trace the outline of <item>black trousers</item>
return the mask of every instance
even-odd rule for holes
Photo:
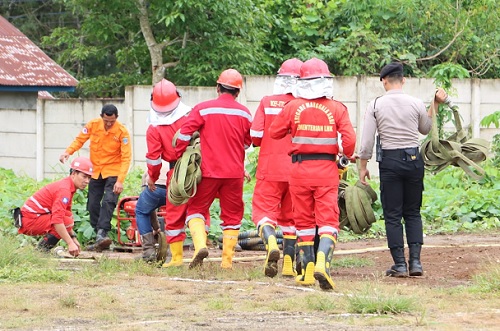
[[[119,194],[113,194],[113,188],[117,180],[117,176],[105,178],[99,177],[99,178],[90,180],[88,193],[87,208],[90,214],[90,223],[96,232],[100,229],[107,231],[111,231],[111,220],[118,201]]]
[[[381,200],[385,222],[386,233],[389,248],[393,248],[404,247],[403,228],[402,218],[404,220],[404,227],[408,244],[418,243],[423,244],[423,236],[422,221],[420,211],[422,200],[422,194],[424,187],[423,181],[424,177],[424,163],[420,155],[415,161],[407,161],[397,156],[384,157],[379,164]]]

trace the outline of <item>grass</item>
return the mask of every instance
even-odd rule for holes
[[[75,328],[121,330],[139,329],[151,320],[174,329],[205,327],[216,329],[214,320],[229,323],[226,328],[245,328],[246,323],[260,321],[263,328],[301,329],[322,328],[315,323],[337,324],[339,328],[400,327],[412,328],[423,326],[438,329],[453,326],[458,314],[471,314],[471,319],[499,304],[500,268],[498,261],[493,258],[480,269],[473,278],[470,285],[445,289],[431,288],[403,280],[389,281],[384,277],[369,279],[335,280],[337,287],[333,292],[322,292],[318,286],[304,288],[296,285],[293,278],[267,278],[262,273],[262,260],[254,263],[240,263],[231,271],[220,269],[220,262],[209,262],[194,270],[183,267],[164,269],[140,261],[126,260],[102,259],[94,263],[63,263],[37,252],[31,247],[19,247],[15,238],[3,237],[0,249],[0,316],[0,329],[31,329],[35,325],[50,328],[60,324]],[[372,261],[354,256],[334,257],[334,268],[359,268],[372,265]],[[484,325],[495,325],[495,315],[491,312],[479,320]],[[466,326],[472,328],[476,323],[465,319]]]
[[[500,291],[500,265],[497,260],[496,262],[491,262],[484,267],[483,271],[477,274],[473,278],[473,285],[468,289],[472,292],[485,293],[495,294],[497,295]]]

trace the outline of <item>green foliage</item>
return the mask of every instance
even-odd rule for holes
[[[487,174],[485,178],[479,182],[472,180],[459,168],[449,167],[437,174],[426,176],[422,212],[426,233],[450,233],[461,231],[466,231],[495,229],[500,227],[500,207],[498,203],[498,192],[500,188],[500,170],[492,165],[490,160],[482,164]]]
[[[481,121],[480,124],[484,127],[488,127],[493,124],[496,128],[499,128],[500,124],[500,111],[497,111],[493,113],[484,117]]]
[[[461,79],[468,78],[469,74],[467,70],[458,64],[450,63],[444,63],[434,66],[429,72],[429,76],[435,78],[435,85],[438,87],[442,87],[451,97],[455,93],[452,85],[452,79],[456,78]],[[453,116],[453,112],[448,106],[441,104],[436,114],[438,126],[439,137],[443,139],[443,128],[444,124],[450,121],[454,118]]]
[[[233,67],[247,75],[274,74],[283,60],[294,56],[305,60],[313,56],[324,58],[334,75],[376,75],[382,66],[394,59],[404,61],[410,77],[426,77],[429,71],[448,78],[463,77],[466,71],[471,77],[500,78],[500,42],[497,25],[500,9],[495,0],[460,1],[456,2],[397,0],[348,1],[344,0],[238,0],[216,1],[181,0],[175,1],[152,0],[147,2],[149,24],[157,46],[163,50],[163,63],[169,64],[165,76],[178,85],[193,85],[213,86],[218,75],[224,68]],[[0,12],[38,44],[42,43],[43,50],[80,81],[81,85],[74,96],[122,97],[124,86],[136,84],[150,84],[152,74],[152,58],[142,33],[137,0],[55,0],[42,2],[10,1],[0,3]]]

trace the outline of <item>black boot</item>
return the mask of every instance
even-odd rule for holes
[[[336,237],[329,235],[321,235],[319,245],[316,256],[316,261],[314,275],[315,279],[319,281],[320,288],[324,290],[332,290],[335,286],[330,274],[330,268],[336,243]]]
[[[392,248],[390,249],[391,253],[394,263],[395,264],[391,266],[391,268],[386,271],[386,276],[397,277],[407,277],[408,275],[408,271],[404,253],[404,247],[398,247],[396,248]]]
[[[264,271],[265,275],[269,277],[273,277],[277,275],[278,271],[278,262],[280,258],[280,252],[277,243],[276,234],[274,226],[267,224],[263,224],[260,228],[260,235],[266,247],[267,255],[264,267]]]
[[[307,285],[307,286],[315,284],[314,271],[315,265],[315,261],[314,242],[312,241],[310,242],[302,242],[298,243],[297,247],[299,251],[299,259],[301,268],[301,272],[299,274],[296,278],[296,283],[303,285]]]
[[[294,263],[296,256],[296,252],[295,248],[296,244],[296,238],[292,237],[284,236],[283,241],[283,261],[282,276],[290,276],[294,277],[298,275],[294,267]]]
[[[59,241],[59,239],[53,235],[49,233],[48,233],[41,239],[36,248],[40,251],[48,253],[51,249],[55,247]]]
[[[421,247],[422,245],[419,243],[415,243],[413,244],[409,244],[409,275],[412,276],[422,276],[423,274],[423,270],[420,259]]]
[[[107,235],[107,231],[102,229],[97,230],[96,241],[94,244],[87,247],[87,250],[90,251],[102,252],[104,250],[109,249],[110,245],[111,245],[112,241]]]

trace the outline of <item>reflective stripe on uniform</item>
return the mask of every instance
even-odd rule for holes
[[[185,232],[184,231],[183,229],[178,229],[176,230],[166,230],[165,232],[166,236],[172,237],[177,236]]]
[[[321,138],[301,137],[296,136],[292,138],[292,142],[298,144],[302,144],[321,145],[336,145],[338,140],[336,139],[338,138]]]
[[[226,230],[230,229],[239,230],[241,226],[241,224],[236,224],[238,225],[233,225],[221,226],[222,230]]]
[[[250,135],[251,137],[262,138],[264,134],[264,131],[260,131],[250,130]]]
[[[206,220],[204,216],[204,215],[196,213],[197,214],[188,215],[186,218],[186,224],[192,219],[196,218],[200,218],[201,219],[205,222],[206,222]]]
[[[283,108],[275,108],[269,107],[265,107],[264,109],[264,113],[267,115],[276,115],[280,113],[282,109]]]
[[[311,228],[309,229],[298,230],[297,232],[297,236],[314,236],[316,233],[316,228]]]
[[[252,115],[248,113],[243,110],[230,108],[208,108],[200,110],[200,114],[201,116],[219,114],[226,115],[239,116],[248,119],[251,123],[252,119]]]
[[[338,234],[338,230],[336,228],[329,226],[323,226],[318,228],[318,234],[331,234],[336,235]]]
[[[32,195],[29,199],[30,200],[39,208],[42,210],[43,210],[47,213],[50,213],[50,210],[46,208],[45,208],[42,206],[41,205]]]
[[[280,225],[280,227],[283,233],[294,233],[296,232],[296,228],[293,226],[284,226]]]
[[[154,160],[146,158],[146,163],[155,166],[153,165],[158,165],[162,163],[162,161],[161,157],[159,158]]]
[[[192,135],[186,135],[179,132],[178,137],[177,135],[177,139],[184,141],[188,141],[189,143],[190,139],[191,141]]]
[[[258,221],[257,226],[258,228],[264,224],[266,223],[268,224],[272,224],[274,226],[278,225],[276,224],[278,223],[274,220],[271,220],[271,219],[267,217],[263,217],[262,219]]]

